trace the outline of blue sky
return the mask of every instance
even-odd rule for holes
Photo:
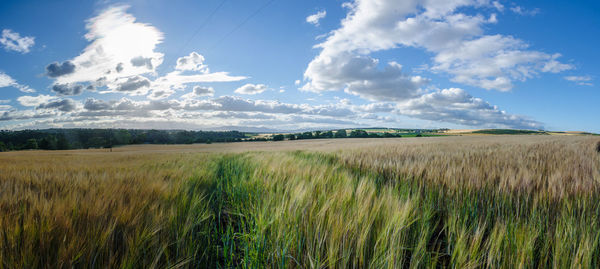
[[[596,1],[519,1],[469,0],[291,1],[271,0],[139,1],[0,1],[0,129],[80,127],[121,128],[283,130],[378,126],[406,128],[514,128],[600,132],[600,93],[598,85],[600,54],[597,49],[600,37],[600,4]]]

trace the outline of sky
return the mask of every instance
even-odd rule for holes
[[[217,0],[191,1],[178,0],[88,1],[18,1],[2,0],[0,7],[0,129],[87,128],[116,128],[271,131],[364,127],[469,129],[478,128],[505,128],[600,132],[600,51],[600,2],[593,0],[569,1],[435,0],[357,0],[353,1]]]

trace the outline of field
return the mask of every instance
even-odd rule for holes
[[[199,268],[241,267],[246,268],[413,268],[451,267],[456,268],[599,268],[600,262],[600,138],[592,136],[487,135],[377,139],[323,139],[292,141],[174,145],[143,145],[91,150],[49,151],[0,152],[0,268]]]

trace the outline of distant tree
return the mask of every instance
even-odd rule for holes
[[[419,133],[415,136],[417,137],[421,137],[423,136]]]
[[[32,138],[30,139],[28,139],[24,147],[24,149],[38,149],[38,144],[36,139]]]
[[[114,140],[112,136],[107,139],[105,139],[105,142],[103,146],[102,147],[104,148],[111,149],[111,153],[112,151],[112,149],[114,145]]]
[[[144,133],[137,133],[132,139],[132,143],[135,144],[142,144],[146,142],[146,134]]]
[[[350,135],[350,137],[357,138],[362,138],[367,137],[369,136],[367,132],[365,130],[361,130],[357,129],[358,130],[353,130]]]
[[[115,140],[114,141],[115,144],[120,145],[126,145],[131,143],[131,134],[126,130],[118,130],[114,135]]]
[[[273,141],[283,141],[284,139],[284,135],[282,134],[278,134],[273,136]]]
[[[296,140],[297,139],[295,134],[289,134],[287,135],[286,135],[289,141],[290,140]]]
[[[105,146],[108,144],[106,140],[102,137],[98,136],[94,137],[92,137],[85,146],[87,148],[100,148]]]
[[[59,150],[65,150],[70,148],[69,143],[66,138],[65,135],[61,134],[57,136],[57,144],[56,148]]]
[[[322,137],[327,138],[333,138],[334,136],[333,132],[331,131],[327,131],[323,133],[322,136]]]
[[[180,131],[175,134],[175,139],[174,143],[179,144],[192,144],[194,141],[194,136],[195,136],[194,132],[189,131]]]
[[[39,147],[39,148],[47,150],[56,150],[57,148],[57,139],[54,135],[50,135],[40,140]]]
[[[4,142],[0,141],[0,152],[3,152],[8,151],[8,147],[6,146]]]
[[[48,137],[46,137],[41,139],[39,145],[38,145],[40,149],[49,150],[50,148],[50,143]]]
[[[170,139],[170,137],[168,133],[160,130],[148,130],[146,134],[149,142],[153,144],[170,144],[174,143],[174,141]]]
[[[313,137],[313,133],[311,132],[305,132],[301,134],[299,138],[304,139],[312,139]]]
[[[117,145],[122,145],[134,143],[138,144],[149,143],[165,144],[182,143],[194,143],[192,142],[204,143],[209,140],[213,142],[232,142],[241,141],[247,137],[247,134],[235,131],[216,132],[194,131],[152,130],[99,129],[47,129],[43,130],[30,130],[14,131],[0,130],[0,139],[5,145],[7,150],[36,148],[47,149],[96,148],[109,147]],[[28,139],[35,139],[38,147],[34,147],[32,141],[28,144]]]
[[[345,129],[342,129],[338,130],[335,134],[335,138],[346,138],[347,136],[346,130]]]
[[[322,134],[322,132],[320,131],[315,131],[314,134],[315,139],[316,138],[320,138]]]

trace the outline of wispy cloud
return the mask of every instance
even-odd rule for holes
[[[0,44],[2,44],[6,50],[10,51],[14,51],[22,53],[26,53],[30,52],[30,48],[34,46],[35,42],[35,38],[30,36],[23,36],[22,38],[20,34],[9,29],[3,29],[2,34],[0,38]]]
[[[15,80],[7,74],[0,71],[0,88],[7,87],[12,87],[16,88],[22,92],[29,93],[35,92],[35,90],[26,85],[20,84]]]
[[[248,83],[250,84],[246,84],[236,89],[234,92],[240,94],[252,95],[257,94],[264,92],[267,88],[267,86],[263,84],[252,84]]]
[[[540,13],[541,10],[539,8],[529,9],[524,8],[520,6],[514,6],[510,8],[511,11],[517,14],[527,16],[534,16]]]
[[[587,75],[585,76],[565,76],[564,79],[569,81],[577,83],[578,85],[589,86],[593,86],[592,82],[591,84],[592,79],[591,76]]]
[[[326,11],[324,10],[320,11],[317,12],[317,13],[310,15],[306,18],[306,22],[307,22],[316,26],[319,26],[320,22],[320,20],[326,17]]]
[[[21,96],[17,98],[17,101],[23,106],[31,106],[33,107],[38,106],[41,104],[56,100],[59,97],[48,95],[29,96],[25,95],[26,96]]]

